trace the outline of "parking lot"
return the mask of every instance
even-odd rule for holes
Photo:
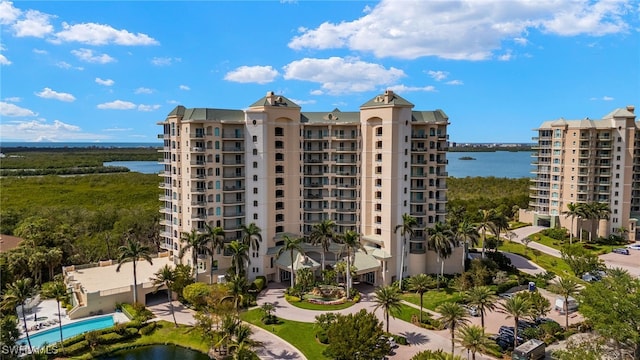
[[[629,251],[629,255],[618,254],[613,252],[606,254],[600,256],[600,259],[604,260],[608,268],[613,268],[618,267],[622,268],[626,270],[631,274],[637,277],[640,277],[640,250],[630,249]]]

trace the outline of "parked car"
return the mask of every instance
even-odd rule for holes
[[[631,244],[633,245],[628,245],[627,248],[635,250],[640,250],[640,244]]]
[[[500,298],[509,299],[514,297],[514,294],[512,293],[502,293],[498,295]]]
[[[594,273],[590,273],[588,272],[584,274],[581,277],[583,281],[590,282],[600,281],[601,279],[601,278],[600,274]]]
[[[630,254],[629,249],[625,248],[615,248],[611,251],[614,253],[626,255],[628,255]]]
[[[474,317],[480,316],[480,312],[476,306],[464,306],[467,311],[468,311],[469,315],[473,316]]]

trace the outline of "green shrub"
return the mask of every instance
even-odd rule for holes
[[[89,347],[89,343],[87,340],[83,340],[74,344],[70,346],[65,346],[65,355],[72,356],[74,356],[82,353],[87,351]]]
[[[156,328],[157,326],[156,322],[150,322],[150,323],[140,328],[138,332],[141,335],[148,335],[152,333]]]
[[[286,295],[285,293],[285,298],[288,302],[292,303],[299,302],[302,300],[299,297],[291,295]]]
[[[137,320],[134,320],[126,323],[126,327],[127,329],[134,328],[137,330],[138,329],[144,325],[141,321]]]
[[[64,340],[63,342],[63,346],[66,348],[70,346],[78,343],[84,340],[84,334],[81,334]]]
[[[361,294],[359,293],[357,293],[352,299],[353,302],[356,303],[360,301],[361,299]]]
[[[498,285],[497,285],[496,289],[496,293],[501,294],[499,293],[503,293],[514,287],[518,286],[519,284],[517,280],[510,280],[506,282]]]
[[[328,336],[327,335],[325,331],[318,331],[316,334],[316,338],[320,343],[324,344],[328,344],[329,342]]]
[[[257,291],[259,292],[263,290],[266,286],[267,281],[265,276],[258,276],[253,282]]]
[[[118,342],[122,340],[123,336],[117,333],[114,332],[98,336],[98,343],[103,344],[113,344]]]
[[[408,341],[406,337],[394,334],[390,334],[390,335],[398,345],[408,345]]]
[[[556,240],[563,241],[569,237],[568,234],[567,230],[564,228],[548,228],[550,229],[546,229],[541,232],[542,234]]]

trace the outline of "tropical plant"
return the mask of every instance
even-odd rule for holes
[[[476,360],[476,352],[486,352],[495,347],[496,343],[485,334],[484,328],[476,325],[470,325],[459,328],[458,335],[457,341],[466,349],[472,353],[472,360]]]
[[[184,244],[179,251],[178,256],[181,259],[187,251],[191,250],[192,261],[191,265],[193,271],[194,281],[197,281],[198,273],[198,254],[203,253],[212,257],[213,253],[209,245],[211,239],[206,235],[201,233],[196,229],[192,229],[191,232],[182,232],[180,241]]]
[[[402,308],[402,300],[398,289],[392,286],[385,286],[381,287],[378,287],[375,291],[373,302],[376,304],[373,311],[382,308],[386,323],[386,332],[389,332],[389,315],[392,315],[395,319],[395,315],[401,312]]]
[[[116,268],[116,272],[120,271],[122,265],[126,262],[131,261],[133,269],[133,283],[134,287],[133,292],[133,302],[134,304],[138,302],[137,291],[137,264],[140,259],[143,259],[153,266],[149,246],[143,245],[132,236],[130,232],[125,235],[126,240],[126,244],[119,248],[120,255],[118,259],[118,265]]]
[[[205,236],[208,240],[208,245],[209,243],[211,247],[210,252],[211,256],[209,257],[210,261],[209,265],[209,269],[213,269],[213,254],[214,250],[220,251],[224,250],[225,246],[225,242],[224,229],[221,227],[213,227],[205,223]],[[213,276],[209,276],[209,281],[210,285],[213,281]]]
[[[527,298],[521,295],[517,295],[513,297],[506,300],[501,306],[501,310],[508,315],[507,318],[514,318],[514,349],[518,344],[518,323],[520,319],[530,315],[531,309],[531,304]]]
[[[611,212],[610,208],[608,204],[603,202],[594,202],[589,205],[589,212],[591,213],[591,217],[596,221],[596,236],[599,236],[600,230],[600,225],[599,221],[602,219],[608,219]]]
[[[424,293],[426,292],[434,286],[436,281],[430,276],[425,274],[418,274],[413,276],[408,279],[408,289],[411,291],[415,291],[420,297],[420,313],[419,317],[420,323],[422,323],[423,317],[423,301]]]
[[[226,243],[226,248],[230,251],[231,255],[231,261],[235,270],[235,275],[244,275],[244,269],[243,265],[245,261],[249,262],[249,256],[248,252],[250,247],[238,240],[234,240],[227,244]]]
[[[428,239],[427,243],[429,249],[433,250],[437,253],[439,262],[441,263],[441,268],[440,277],[444,278],[444,261],[451,255],[456,244],[453,233],[447,224],[438,222],[432,227],[429,227],[425,229],[428,235]],[[439,290],[439,281],[437,286]]]
[[[496,232],[495,227],[493,220],[495,216],[495,211],[492,209],[487,210],[485,209],[480,209],[479,212],[480,216],[480,220],[476,226],[478,231],[478,232],[482,234],[482,258],[484,258],[486,245],[487,237],[486,235],[487,231],[494,233]]]
[[[233,274],[233,276],[227,278],[227,284],[229,295],[221,300],[229,299],[233,300],[234,307],[237,313],[239,311],[240,307],[243,303],[248,293],[249,287],[247,280],[243,275]]]
[[[27,299],[31,298],[34,294],[34,288],[32,284],[32,279],[28,278],[16,279],[12,284],[7,285],[7,288],[4,293],[1,306],[3,311],[15,311],[16,307],[20,305],[25,334],[31,354],[33,350],[31,343],[26,321],[26,313],[24,305]]]
[[[403,290],[402,284],[404,277],[404,263],[406,248],[407,236],[409,240],[415,236],[415,229],[418,224],[416,218],[406,213],[402,215],[402,224],[398,224],[394,229],[394,233],[400,231],[403,241],[401,251],[401,261],[399,281],[399,288]]]
[[[286,234],[282,236],[283,244],[276,254],[276,258],[279,258],[284,252],[289,252],[290,256],[291,263],[291,287],[293,288],[295,284],[295,270],[294,251],[297,251],[299,254],[304,256],[305,253],[302,247],[302,244],[304,239],[299,237],[292,237]]]
[[[310,236],[310,240],[313,245],[320,245],[322,250],[321,257],[321,268],[323,272],[323,280],[324,278],[324,270],[326,269],[325,258],[325,253],[329,251],[330,243],[335,240],[336,235],[334,231],[335,226],[335,222],[329,219],[325,219],[319,223],[314,224]]]
[[[471,222],[465,219],[460,222],[456,226],[452,228],[454,232],[454,241],[463,244],[463,259],[462,257],[463,267],[467,258],[467,253],[469,246],[477,246],[479,242],[479,234],[477,229]]]
[[[485,315],[487,311],[493,311],[496,307],[496,305],[498,298],[493,290],[487,286],[475,286],[465,292],[464,297],[465,301],[471,306],[475,306],[480,312],[481,318],[481,324],[483,330],[485,327]]]
[[[569,315],[568,306],[569,297],[575,296],[579,291],[579,287],[577,282],[573,278],[565,277],[560,277],[550,286],[549,290],[558,294],[563,297],[564,302],[563,305],[563,310],[565,314],[565,329],[568,329],[569,324],[568,319]]]
[[[62,250],[56,247],[56,248],[47,249],[47,251],[43,253],[44,257],[44,261],[48,268],[49,274],[49,280],[53,280],[55,273],[55,269],[62,264],[63,254]]]
[[[438,318],[445,327],[449,328],[451,337],[451,354],[454,355],[455,343],[455,331],[458,326],[464,325],[470,321],[467,318],[468,314],[466,310],[460,305],[454,302],[446,302],[439,305],[436,309],[437,312],[441,314],[441,318]]]
[[[314,272],[309,268],[301,268],[296,273],[296,285],[300,286],[304,292],[308,291],[314,284],[315,280]]]
[[[437,350],[425,350],[421,351],[413,356],[410,360],[463,360],[462,356],[454,355],[445,352],[441,349]]]
[[[343,235],[339,237],[339,242],[343,245],[343,249],[346,250],[347,255],[346,257],[347,269],[351,270],[351,259],[352,255],[355,256],[355,252],[359,250],[366,252],[363,245],[360,241],[360,235],[356,232],[352,230],[347,230]],[[347,299],[350,299],[351,295],[352,280],[351,271],[346,271],[346,287]]]
[[[157,287],[155,291],[158,291],[160,287],[165,286],[167,290],[169,304],[174,323],[176,328],[178,326],[175,315],[174,311],[172,295],[174,289],[174,285],[176,280],[176,271],[167,264],[166,264],[154,274],[156,276],[152,279],[154,286]]]
[[[344,315],[339,314],[334,322],[330,324],[327,331],[328,345],[324,353],[329,359],[341,359],[345,360],[358,359],[380,359],[389,354],[390,346],[382,328],[382,324],[374,314],[363,309],[356,313]]]
[[[60,344],[63,355],[64,353],[63,337],[62,328],[62,317],[60,303],[68,301],[69,294],[65,285],[63,281],[53,281],[55,282],[50,282],[48,286],[43,286],[42,290],[42,294],[47,297],[55,299],[57,304],[58,324],[59,328],[60,340]]]
[[[567,206],[567,210],[563,212],[564,215],[571,218],[570,240],[570,244],[572,244],[573,238],[573,233],[575,218],[580,216],[581,214],[580,204],[574,203],[568,203]]]

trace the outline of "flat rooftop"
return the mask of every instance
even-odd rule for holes
[[[100,266],[76,270],[67,272],[67,277],[72,276],[74,280],[80,283],[88,293],[108,290],[131,286],[133,283],[133,262],[127,262],[122,264],[119,272],[116,272],[117,264],[105,266]],[[152,258],[153,266],[146,261],[138,261],[136,265],[137,281],[138,285],[152,281],[151,279],[155,277],[155,273],[165,265],[174,266],[173,262],[168,257]]]

